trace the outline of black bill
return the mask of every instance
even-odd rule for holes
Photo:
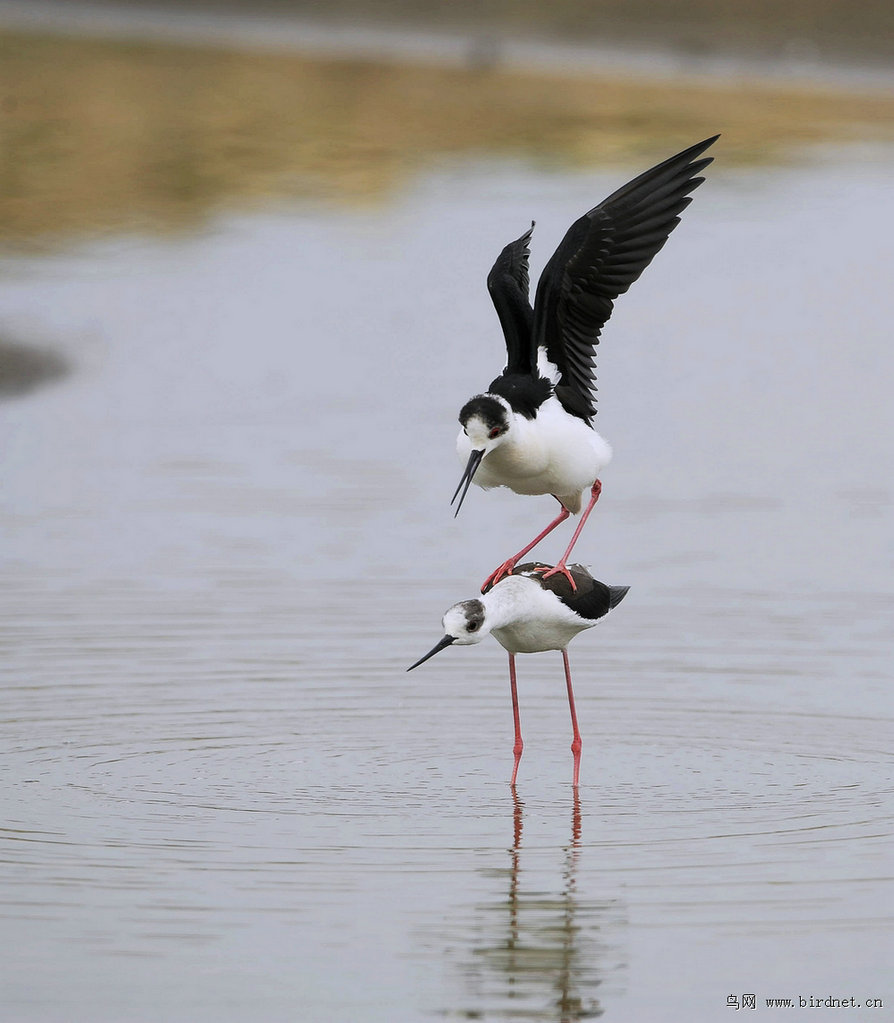
[[[475,473],[484,455],[484,450],[473,450],[470,455],[459,484],[450,503],[452,505],[462,489],[462,493],[456,508],[455,517],[458,515],[459,511],[470,486]]]
[[[412,670],[433,656],[441,650],[453,643],[455,637],[445,635],[429,652],[407,669],[407,671]]]

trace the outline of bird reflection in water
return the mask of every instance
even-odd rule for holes
[[[522,867],[525,857],[522,846],[524,805],[513,788],[513,840],[507,869],[494,872],[494,876],[508,875],[508,894],[477,906],[477,939],[463,968],[469,986],[481,1003],[463,1013],[469,1018],[498,1017],[566,1023],[600,1017],[605,1011],[593,992],[602,983],[609,947],[598,933],[616,914],[616,902],[581,901],[576,887],[581,847],[581,806],[577,789],[573,794],[570,842],[564,849],[560,892],[553,896],[537,876],[525,882]],[[549,850],[532,848],[529,859],[540,857]]]

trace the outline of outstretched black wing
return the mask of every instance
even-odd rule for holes
[[[566,410],[588,421],[596,413],[594,396],[594,357],[601,330],[612,313],[614,300],[635,282],[666,241],[692,197],[688,196],[704,179],[697,176],[713,158],[696,159],[720,136],[714,136],[653,167],[623,186],[573,224],[543,271],[536,291],[533,336],[535,350],[542,347],[561,375],[554,391]]]
[[[531,226],[519,239],[506,245],[494,264],[487,278],[487,286],[501,323],[507,346],[507,360],[506,373],[530,374],[536,369],[536,348],[532,343],[533,312],[529,297],[529,244],[534,226],[533,220]]]

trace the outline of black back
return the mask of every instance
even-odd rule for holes
[[[595,579],[585,567],[579,564],[575,564],[568,567],[577,588],[573,590],[565,575],[561,572],[544,579],[542,574],[554,567],[537,561],[516,566],[511,574],[525,576],[539,583],[541,587],[552,592],[571,610],[585,620],[595,621],[603,617],[623,600],[629,590],[627,586],[610,586]]]
[[[487,393],[499,395],[506,399],[513,411],[529,419],[534,418],[538,408],[554,393],[551,381],[537,373],[530,375],[507,372],[492,381]]]

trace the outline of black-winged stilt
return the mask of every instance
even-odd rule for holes
[[[720,136],[714,136],[653,167],[620,188],[573,224],[541,274],[532,308],[529,300],[528,247],[533,228],[503,249],[488,277],[488,287],[506,339],[507,365],[485,393],[474,396],[461,408],[457,451],[467,463],[454,497],[457,515],[472,481],[484,489],[505,486],[522,495],[554,495],[561,505],[560,514],[524,548],[501,564],[485,581],[481,592],[510,572],[521,558],[571,514],[581,512],[583,491],[590,488],[590,500],[564,554],[549,574],[563,573],[572,587],[576,585],[565,564],[601,491],[599,476],[613,454],[609,445],[592,427],[595,409],[594,358],[601,331],[613,311],[613,301],[636,281],[676,227],[693,191],[704,179],[697,176],[713,159],[697,159]]]
[[[532,562],[515,568],[499,582],[488,588],[482,597],[459,602],[447,610],[442,619],[445,635],[428,653],[406,670],[412,670],[449,645],[473,645],[490,634],[508,651],[510,682],[515,732],[514,761],[511,783],[514,787],[523,748],[516,684],[515,654],[561,649],[572,724],[573,786],[577,788],[579,781],[581,738],[577,721],[567,649],[568,643],[580,632],[592,627],[621,601],[628,591],[628,587],[609,586],[596,580],[582,565],[571,565],[568,570],[574,582],[572,586],[564,575],[548,573],[552,566]]]

